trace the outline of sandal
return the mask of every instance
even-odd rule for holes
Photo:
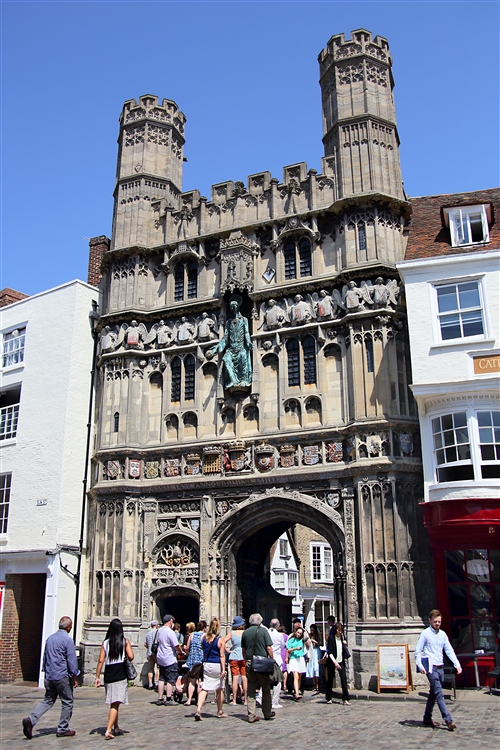
[[[221,712],[217,712],[217,718],[227,718],[227,714],[222,711]]]
[[[105,732],[104,737],[105,740],[111,740],[115,738],[116,737],[112,734],[107,732]]]
[[[202,713],[196,712],[195,717],[195,721],[201,721],[203,720],[201,714]]]

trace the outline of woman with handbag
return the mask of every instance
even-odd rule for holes
[[[300,690],[302,675],[306,673],[305,651],[312,644],[303,627],[297,626],[289,637],[286,644],[287,650],[287,656],[288,672],[293,674],[294,694],[296,702],[302,698]]]
[[[202,721],[201,711],[209,691],[216,691],[217,714],[217,718],[227,718],[227,714],[223,713],[223,699],[224,679],[226,675],[225,658],[225,644],[224,639],[220,637],[221,624],[219,618],[212,618],[206,634],[204,634],[201,640],[201,646],[203,650],[203,676],[198,689],[198,700],[197,711],[195,715],[195,721]]]
[[[332,693],[333,679],[336,669],[340,678],[342,689],[342,703],[345,705],[350,705],[350,698],[347,685],[346,666],[346,661],[350,656],[344,634],[344,629],[342,623],[338,622],[334,625],[333,632],[329,637],[327,644],[328,659],[326,681],[326,697],[327,703],[332,703],[333,691]]]
[[[107,728],[104,736],[106,740],[112,740],[116,736],[123,733],[118,724],[118,712],[120,704],[128,704],[128,677],[127,662],[132,661],[134,657],[133,651],[129,640],[125,638],[121,620],[117,618],[111,621],[104,641],[101,647],[96,672],[95,687],[100,687],[100,676],[103,665],[105,665],[104,682],[106,694],[105,703],[110,705]]]
[[[187,654],[186,668],[188,669],[188,673],[187,700],[185,705],[190,706],[193,701],[193,695],[199,679],[198,671],[201,671],[203,659],[203,650],[201,644],[201,640],[207,629],[207,624],[205,620],[200,620],[197,624],[195,632],[189,635],[185,650]]]

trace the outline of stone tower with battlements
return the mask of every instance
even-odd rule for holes
[[[261,611],[267,621],[274,615],[288,623],[290,600],[270,588],[268,552],[282,533],[295,524],[306,525],[329,542],[333,554],[328,568],[329,608],[349,626],[354,683],[366,686],[376,670],[377,642],[415,642],[428,606],[429,553],[420,518],[421,470],[417,411],[409,389],[410,369],[404,294],[395,264],[404,257],[409,205],[402,190],[392,89],[391,60],[386,40],[359,29],[346,41],[343,35],[333,36],[319,57],[323,100],[325,153],[319,171],[300,162],[284,167],[279,179],[267,171],[213,185],[209,198],[181,188],[185,118],[173,102],[148,95],[126,103],[121,116],[113,234],[108,250],[101,236],[103,311],[99,324],[98,382],[93,484],[89,494],[89,586],[85,641],[85,660],[91,670],[110,617],[120,616],[134,642],[141,645],[148,620],[169,612],[182,622],[218,615],[227,626],[235,615]]]

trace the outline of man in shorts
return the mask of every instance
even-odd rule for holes
[[[172,615],[166,614],[163,618],[163,626],[158,629],[158,640],[157,663],[159,667],[158,696],[157,705],[166,705],[172,702],[172,695],[178,676],[178,667],[177,654],[183,654],[182,649],[178,642],[176,635],[173,629],[174,619]],[[166,684],[166,701],[162,700]]]
[[[144,646],[147,650],[148,676],[148,689],[153,690],[155,685],[158,681],[158,670],[156,658],[157,643],[158,637],[158,626],[159,624],[157,620],[152,620],[150,624],[151,628],[149,632],[146,634]],[[153,651],[153,645],[154,643],[154,650]]]

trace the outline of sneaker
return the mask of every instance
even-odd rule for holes
[[[31,740],[32,738],[32,734],[33,726],[31,721],[29,717],[22,720],[23,732],[24,736],[28,739]]]
[[[280,704],[277,704],[272,706],[273,709],[280,709],[284,707]]]

